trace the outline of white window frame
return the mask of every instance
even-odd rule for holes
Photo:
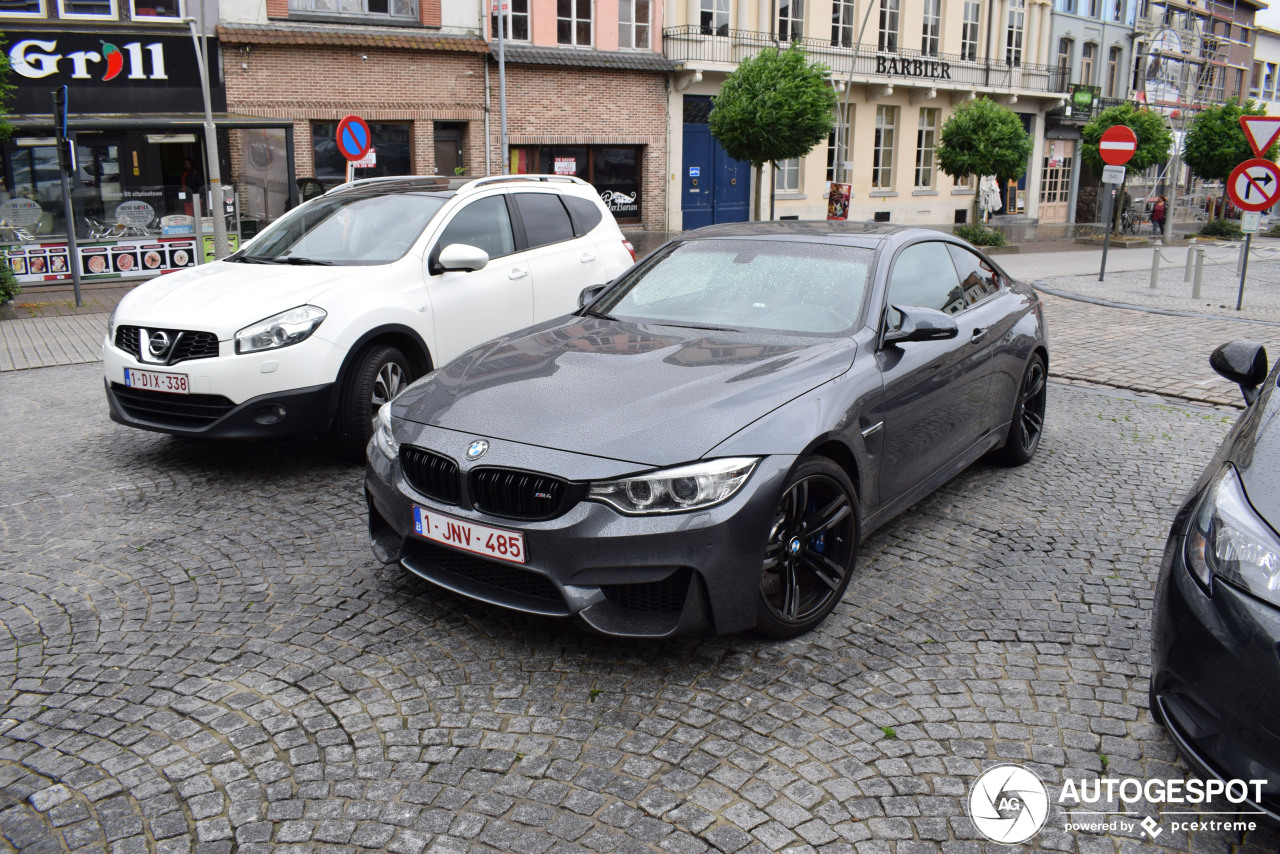
[[[937,166],[936,149],[939,131],[940,109],[926,107],[919,110],[915,172],[915,189],[936,190],[935,174]]]
[[[1085,42],[1081,47],[1080,82],[1083,85],[1093,85],[1096,60],[1097,47],[1096,43],[1090,42]]]
[[[872,186],[874,190],[892,190],[894,186],[894,158],[897,140],[896,133],[899,114],[899,107],[895,105],[883,105],[877,105],[872,168]]]
[[[977,61],[979,38],[981,23],[981,3],[977,0],[964,0],[964,4],[961,37],[961,56],[968,61]]]
[[[503,32],[505,41],[527,42],[531,40],[531,26],[529,6],[530,0],[523,0],[525,10],[519,11],[515,8],[521,0],[510,0],[512,9],[510,16],[510,32]],[[498,38],[498,26],[499,16],[490,14],[490,38],[495,42]],[[526,35],[522,37],[513,36],[516,26],[516,19],[523,19]]]
[[[729,0],[701,0],[699,8],[699,26],[704,35],[718,35],[722,26],[726,36],[732,27],[731,12],[731,5]],[[702,23],[703,17],[710,15],[710,25]]]
[[[589,48],[594,47],[596,11],[593,0],[569,0],[573,13],[569,18],[560,17],[558,7],[556,20],[557,30],[557,46],[583,48]],[[589,25],[589,41],[585,44],[577,42],[578,25],[585,20]],[[572,40],[568,42],[559,42],[559,27],[562,21],[569,21]],[[585,4],[588,17],[584,18],[578,16]]]
[[[846,162],[851,160],[852,123],[850,120],[854,113],[854,105],[841,102],[836,105],[836,123],[828,137],[828,143],[825,174],[827,183],[835,182],[838,171],[836,167],[837,145],[837,128],[840,132],[840,146]],[[843,183],[851,183],[851,178],[846,169]]]
[[[856,0],[833,0],[831,45],[839,47],[853,47],[857,24],[856,11]]]
[[[941,0],[923,0],[923,17],[921,47],[921,52],[926,55],[935,56],[939,54],[941,34]]]
[[[782,193],[800,193],[802,188],[802,158],[791,158],[778,161],[774,170],[774,191]]]
[[[140,0],[130,0],[130,14],[132,19],[136,21],[172,21],[181,19],[181,2],[178,3],[178,13],[172,16],[164,15],[141,15],[137,14],[137,8]]]
[[[877,45],[879,50],[887,52],[897,52],[900,46],[901,24],[901,0],[879,0],[878,31],[878,38]]]
[[[804,38],[804,0],[777,0],[777,33],[781,40],[785,22],[787,30],[786,42],[790,42]]]
[[[1121,86],[1122,50],[1119,46],[1109,47],[1106,77],[1107,82],[1106,89],[1106,97],[1119,99]]]
[[[117,20],[119,16],[119,8],[117,0],[106,0],[110,9],[109,13],[100,15],[94,14],[78,14],[67,11],[66,6],[67,0],[58,0],[58,14],[60,19],[73,20],[94,20],[98,21],[111,20]]]
[[[1023,62],[1026,16],[1026,0],[1008,0],[1007,29],[1005,60],[1008,65],[1015,66],[1021,66]]]
[[[37,0],[37,11],[8,11],[0,10],[0,18],[42,18],[47,16],[46,0]],[[11,39],[13,34],[10,34]]]
[[[627,50],[649,49],[652,43],[652,19],[654,0],[619,0],[618,4],[619,14],[619,48]],[[636,7],[641,2],[646,3],[649,11],[643,24],[637,20]],[[643,44],[639,44],[635,36],[636,32],[641,27],[645,27],[646,37]],[[630,30],[630,44],[625,44],[623,40],[623,32]],[[631,21],[624,21],[622,17],[624,10],[629,10]]]

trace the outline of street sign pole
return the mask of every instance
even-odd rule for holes
[[[77,308],[83,306],[74,214],[71,192],[70,176],[76,169],[74,148],[69,137],[67,128],[68,94],[67,86],[63,85],[52,92],[55,119],[57,123],[56,134],[60,165],[60,178],[67,235],[68,253],[68,263],[72,277],[75,302]]]
[[[1099,276],[1099,282],[1104,281],[1106,264],[1111,234],[1114,224],[1116,199],[1119,186],[1123,184],[1125,177],[1124,165],[1133,157],[1137,146],[1136,134],[1127,125],[1114,125],[1103,132],[1099,139],[1099,156],[1107,166],[1103,173],[1104,186],[1109,186],[1107,197],[1111,203],[1106,207],[1104,247]]]
[[[1110,184],[1107,195],[1106,216],[1105,220],[1106,230],[1104,241],[1104,249],[1102,257],[1099,278],[1100,282],[1104,281],[1107,258],[1112,228],[1112,222],[1117,189],[1117,185]]]
[[[1245,234],[1244,256],[1236,306],[1237,311],[1241,310],[1249,259],[1249,255],[1252,233]]]

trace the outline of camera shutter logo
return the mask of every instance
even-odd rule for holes
[[[969,815],[979,832],[992,841],[1005,844],[1017,844],[1030,839],[1041,829],[1048,815],[1049,805],[1048,795],[1043,783],[1033,772],[1015,765],[999,765],[982,773],[973,784],[968,801]]]

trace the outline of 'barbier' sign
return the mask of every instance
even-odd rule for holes
[[[919,77],[951,80],[950,65],[947,61],[889,56],[878,54],[876,58],[876,73],[882,75],[892,75],[912,77]]]

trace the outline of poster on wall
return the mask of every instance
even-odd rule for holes
[[[576,158],[572,157],[556,157],[554,160],[554,174],[559,175],[575,175],[577,171],[577,165]]]
[[[852,184],[832,182],[829,187],[827,220],[847,220],[849,203],[852,188]]]
[[[195,240],[184,241],[126,240],[109,243],[78,246],[77,261],[82,275],[99,279],[152,276],[195,265]],[[7,247],[4,258],[21,283],[31,284],[70,279],[69,249],[65,243],[29,243]]]

